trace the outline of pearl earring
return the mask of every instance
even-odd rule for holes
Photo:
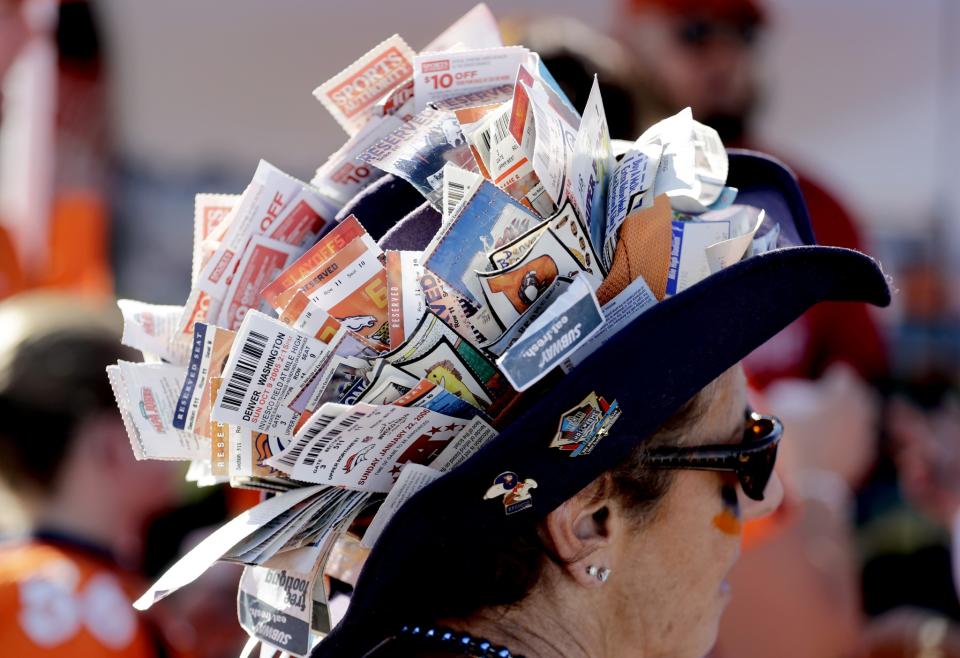
[[[586,570],[589,575],[595,578],[602,583],[606,582],[611,574],[611,570],[605,567],[598,567],[594,565],[589,565]]]

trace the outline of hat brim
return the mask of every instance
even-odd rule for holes
[[[316,650],[314,656],[361,656],[399,624],[416,617],[418,598],[431,596],[422,575],[413,569],[429,555],[455,554],[484,541],[505,541],[517,526],[543,517],[603,473],[620,463],[693,395],[818,302],[861,301],[881,306],[889,305],[890,295],[885,276],[874,259],[850,249],[805,245],[777,250],[736,263],[642,313],[548,391],[535,396],[526,411],[465,463],[418,492],[395,515],[378,540],[364,566],[346,616]],[[805,208],[794,178],[781,164],[758,154],[732,153],[730,184],[740,187],[740,199],[763,194],[782,222],[790,214],[802,242],[813,241]],[[548,446],[562,415],[593,392],[619,404],[622,415],[608,435],[599,442],[590,455],[575,458]],[[532,508],[508,516],[500,499],[484,500],[484,494],[498,475],[508,470],[537,483]],[[453,578],[456,574],[432,574],[434,578]],[[755,168],[748,176],[740,166]]]

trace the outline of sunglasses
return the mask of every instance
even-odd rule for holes
[[[773,472],[778,447],[783,431],[782,423],[775,417],[757,414],[748,409],[745,414],[745,425],[742,443],[736,444],[657,448],[648,453],[645,465],[650,468],[665,469],[685,469],[734,472],[745,494],[753,500],[762,501],[765,488]]]
[[[748,47],[753,45],[757,39],[757,26],[751,23],[731,23],[713,20],[693,18],[682,23],[676,30],[676,37],[681,43],[694,48],[701,48],[718,39],[726,38]]]

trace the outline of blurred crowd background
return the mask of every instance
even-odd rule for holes
[[[950,0],[488,0],[508,40],[538,50],[577,106],[583,107],[594,71],[599,74],[613,138],[633,139],[653,122],[690,104],[696,118],[717,128],[727,145],[767,150],[786,161],[800,175],[820,242],[861,248],[879,258],[896,291],[892,307],[881,310],[835,304],[804,317],[747,361],[757,406],[783,416],[787,429],[780,465],[788,488],[786,508],[771,521],[749,529],[715,658],[840,658],[846,656],[951,656],[960,616],[950,534],[960,508],[960,202],[955,179],[960,148],[960,4]],[[305,181],[347,137],[310,91],[394,31],[417,49],[472,6],[472,1],[172,0],[0,0],[0,298],[42,289],[106,304],[118,296],[181,305],[188,294],[195,192],[241,192],[261,157]],[[144,505],[140,541],[111,547],[140,578],[154,578],[196,535],[250,501],[185,484],[162,505]],[[180,651],[202,657],[235,656],[243,640],[235,621],[233,569],[178,594],[168,612],[180,634]],[[36,529],[14,486],[0,503],[0,531],[12,536]]]

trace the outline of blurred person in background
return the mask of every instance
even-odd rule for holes
[[[169,463],[135,461],[105,373],[106,365],[133,356],[118,341],[116,309],[81,304],[65,296],[31,293],[0,302],[0,409],[5,422],[0,429],[0,479],[21,507],[29,527],[0,542],[0,654],[19,657],[54,656],[148,658],[172,654],[167,643],[187,633],[161,634],[144,616],[136,615],[130,604],[143,587],[134,572],[142,559],[144,528],[151,517],[177,503],[179,468]]]
[[[85,0],[0,0],[0,201],[0,299],[27,288],[48,287],[72,290],[104,298],[113,288],[108,264],[109,224],[106,199],[107,167],[105,76],[97,19],[90,3]]]
[[[770,522],[747,529],[744,555],[731,580],[734,588],[752,594],[734,598],[722,627],[716,655],[727,657],[769,656],[806,658],[849,655],[861,645],[864,623],[861,599],[861,566],[853,530],[855,517],[864,515],[862,501],[886,497],[895,476],[882,473],[879,487],[874,482],[881,414],[875,384],[886,385],[889,374],[885,346],[877,326],[863,304],[827,304],[810,311],[744,361],[752,385],[763,393],[754,406],[782,417],[789,430],[779,466],[786,490],[786,505]],[[760,41],[770,22],[759,0],[625,0],[613,31],[631,52],[640,126],[646,126],[689,105],[698,119],[716,128],[727,146],[753,147],[749,128],[762,95],[758,83]],[[801,172],[798,177],[819,242],[861,249],[861,241],[850,213],[821,186]],[[902,593],[891,573],[865,571],[864,591],[869,597],[879,592],[894,596]],[[900,628],[906,625],[882,619],[866,638],[881,638],[867,651],[883,651],[884,625]],[[903,646],[917,647],[915,631]]]

